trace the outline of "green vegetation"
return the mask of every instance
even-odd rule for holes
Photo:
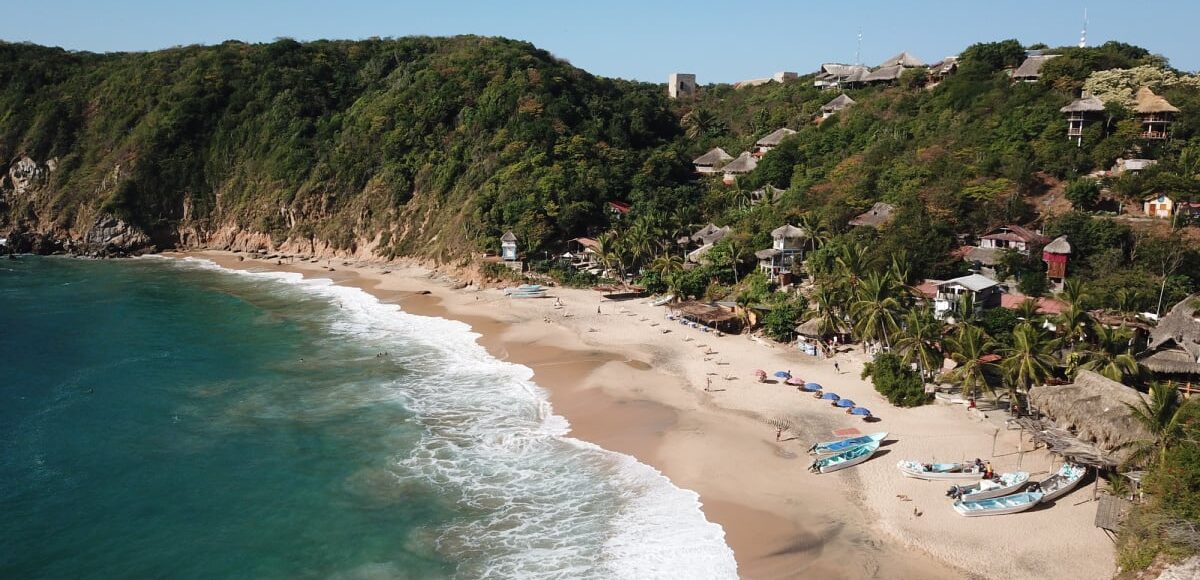
[[[870,378],[875,386],[876,390],[885,396],[892,404],[903,407],[919,406],[925,403],[929,398],[924,389],[923,382],[918,373],[905,364],[902,358],[894,354],[886,353],[878,355],[872,362],[866,364],[862,373],[862,379]]]

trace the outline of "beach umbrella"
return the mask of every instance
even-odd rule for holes
[[[790,378],[790,372],[786,371],[776,371],[774,374],[775,377],[780,378],[787,379],[785,378]]]
[[[764,370],[760,369],[756,369],[752,372],[757,375],[761,375],[765,376],[767,374]]]
[[[840,399],[833,404],[836,406],[845,408],[854,407],[855,405],[854,401],[848,399]]]
[[[862,407],[856,407],[850,410],[850,414],[854,415],[865,416],[871,416],[871,412],[867,409]]]
[[[836,401],[840,399],[840,396],[835,393],[830,392],[826,392],[821,395],[820,399],[827,400]]]
[[[795,378],[789,378],[785,380],[786,384],[794,386],[801,386],[805,384],[803,379]]]
[[[801,388],[802,390],[811,392],[818,391],[822,390],[822,386],[816,383],[805,383]]]

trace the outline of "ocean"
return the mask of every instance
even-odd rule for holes
[[[736,566],[720,527],[705,520],[695,493],[678,488],[648,465],[568,436],[568,423],[554,413],[528,368],[491,358],[465,323],[408,314],[359,290],[283,273],[228,271],[206,261],[151,258],[101,261],[52,257],[0,261],[0,578],[301,578],[368,579],[515,578],[735,578]]]

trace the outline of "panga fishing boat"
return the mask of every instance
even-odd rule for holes
[[[534,284],[527,284],[515,287],[505,288],[504,293],[513,298],[540,298],[546,296],[546,288],[540,285]]]
[[[817,473],[827,473],[850,467],[866,461],[879,449],[879,441],[872,441],[851,448],[839,453],[821,458],[815,460],[808,470]]]
[[[905,476],[925,480],[972,480],[981,478],[984,471],[983,463],[977,459],[972,463],[924,463],[906,460],[898,462],[897,467]]]
[[[669,294],[665,296],[651,301],[648,303],[653,306],[661,306],[666,304],[670,302],[675,298],[674,294]]]
[[[811,454],[815,455],[822,454],[837,453],[853,447],[874,441],[879,442],[883,441],[887,437],[888,432],[879,432],[857,437],[833,441],[821,442],[815,444],[807,451]]]
[[[1011,514],[1021,512],[1032,508],[1043,498],[1043,494],[1039,492],[1024,492],[1016,494],[987,499],[971,501],[957,500],[953,507],[960,515],[968,517]]]
[[[1042,502],[1050,502],[1068,493],[1079,484],[1086,472],[1086,467],[1066,462],[1056,473],[1045,479],[1030,485],[1030,491],[1040,491],[1043,495]]]
[[[1030,476],[1028,472],[1014,472],[1004,473],[990,479],[984,479],[977,483],[969,485],[954,485],[947,492],[947,496],[966,501],[989,499],[1012,494],[1020,490],[1028,481]]]

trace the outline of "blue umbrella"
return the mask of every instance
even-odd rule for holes
[[[844,399],[837,400],[834,405],[838,407],[848,408],[849,407],[855,407],[855,403],[851,399]]]
[[[867,416],[871,416],[871,412],[867,409],[862,407],[854,407],[850,412],[850,414],[854,415]]]
[[[807,383],[800,388],[805,391],[818,391],[822,390],[822,386],[816,383]]]
[[[840,396],[835,393],[829,392],[824,392],[820,398],[826,400],[836,401],[840,399]]]
[[[776,371],[774,374],[775,377],[785,379],[790,377],[791,376],[790,372],[784,371]]]

